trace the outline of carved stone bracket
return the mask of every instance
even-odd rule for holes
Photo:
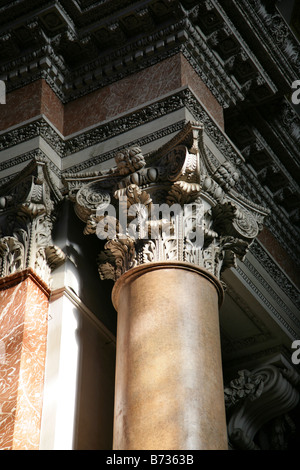
[[[38,160],[34,160],[17,176],[1,188],[0,199],[0,276],[3,277],[31,267],[45,282],[49,284],[51,271],[64,261],[65,256],[61,249],[53,244],[51,234],[57,205],[62,198],[60,193],[52,182],[47,162],[40,158]]]
[[[235,265],[236,257],[243,258],[250,244],[260,231],[264,218],[269,213],[266,209],[249,201],[235,191],[234,186],[239,177],[238,171],[229,161],[216,166],[206,154],[203,141],[203,124],[188,122],[176,136],[162,147],[147,156],[147,164],[140,148],[135,147],[116,153],[116,167],[102,173],[88,174],[66,175],[65,180],[69,190],[69,198],[74,201],[76,214],[86,223],[84,234],[97,233],[97,226],[106,224],[107,240],[104,251],[99,258],[99,272],[102,279],[116,279],[130,268],[146,262],[176,260],[185,261],[201,266],[219,278],[225,269]],[[114,211],[105,214],[105,208],[114,207]]]
[[[244,450],[262,450],[266,444],[268,448],[280,449],[284,449],[285,442],[284,435],[278,440],[279,436],[270,437],[270,435],[267,440],[262,436],[260,440],[258,434],[266,424],[272,427],[275,419],[277,424],[283,420],[288,421],[293,428],[293,424],[287,413],[294,409],[299,402],[299,392],[300,378],[298,374],[292,370],[286,369],[281,369],[272,365],[266,365],[252,371],[245,370],[239,371],[239,377],[233,380],[226,386],[224,391],[228,425],[228,433],[229,441],[234,448]]]

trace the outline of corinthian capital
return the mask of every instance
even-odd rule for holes
[[[42,159],[34,160],[18,175],[0,188],[0,276],[3,277],[31,267],[45,282],[49,283],[51,271],[64,260],[64,254],[61,249],[53,244],[51,236],[56,207],[62,196],[51,181],[51,175],[46,162]]]
[[[104,251],[99,258],[99,272],[102,279],[110,278],[115,280],[133,266],[154,261],[184,261],[195,264],[206,269],[219,278],[225,269],[235,265],[236,257],[243,258],[249,245],[259,232],[264,218],[268,211],[246,199],[236,192],[234,187],[239,175],[238,170],[228,161],[216,167],[206,153],[203,138],[204,129],[201,123],[189,123],[172,140],[146,157],[138,147],[130,148],[116,154],[116,166],[108,171],[92,175],[66,175],[65,180],[69,188],[70,198],[74,201],[76,213],[86,223],[85,234],[95,233],[101,238],[107,240]]]

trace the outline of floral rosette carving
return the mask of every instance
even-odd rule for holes
[[[97,209],[101,207],[105,208],[109,205],[111,201],[111,197],[108,191],[102,188],[101,183],[97,182],[93,182],[83,186],[77,193],[76,196],[75,211],[79,218],[85,222],[91,215],[96,213]]]
[[[115,157],[115,162],[116,160],[118,170],[120,175],[127,175],[136,171],[144,167],[146,164],[144,157],[141,151],[140,147],[131,147],[133,148],[126,149],[118,152]]]

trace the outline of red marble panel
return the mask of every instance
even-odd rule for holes
[[[1,106],[0,121],[0,131],[15,125],[20,124],[39,115],[44,114],[61,133],[63,130],[64,106],[46,82],[42,79],[34,82],[7,94],[6,101],[6,105]]]
[[[81,97],[64,105],[45,81],[41,79],[7,94],[7,104],[1,107],[0,124],[0,131],[9,127],[23,122],[43,113],[61,133],[66,136],[90,126],[113,118],[121,113],[125,113],[136,107],[141,106],[149,101],[157,99],[185,85],[190,86],[200,100],[220,125],[223,128],[223,110],[212,94],[183,56],[179,53],[154,65]]]
[[[224,127],[223,113],[223,109],[214,96],[189,64],[182,54],[179,53],[154,65],[129,76],[71,102],[65,105],[64,122],[64,135],[66,136],[79,131],[87,127],[115,117],[119,114],[127,112],[136,107],[141,106],[149,101],[155,100],[185,85],[190,86],[196,95],[222,128]]]
[[[182,85],[188,85],[195,94],[199,100],[206,108],[222,129],[224,130],[224,115],[222,107],[217,100],[192,67],[182,54],[180,54],[181,62],[181,75]]]
[[[1,307],[0,320],[0,342],[1,346],[0,365],[0,449],[23,450],[35,450],[39,448],[40,425],[42,406],[44,375],[46,348],[48,302],[49,292],[46,286],[36,277],[32,271],[28,270],[0,280],[0,303]]]
[[[63,134],[64,116],[64,106],[63,104],[50,87],[45,80],[41,80],[42,84],[42,89],[41,110],[41,114],[44,114],[57,129]]]
[[[181,78],[180,71],[181,63],[179,54],[178,54],[167,59],[98,90],[93,92],[67,104],[65,108],[64,135],[67,136],[84,128],[111,118],[119,114],[141,105],[147,102],[158,98],[169,92],[178,88],[181,86]]]
[[[21,123],[26,120],[30,119],[40,114],[41,102],[41,94],[42,88],[41,79],[7,94],[6,99],[6,104],[1,106],[0,121],[0,131],[8,128],[14,125]]]

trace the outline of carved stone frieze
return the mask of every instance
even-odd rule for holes
[[[224,270],[235,265],[236,257],[243,258],[250,244],[260,231],[267,210],[241,197],[234,189],[234,185],[238,178],[238,172],[232,162],[226,162],[218,166],[207,156],[203,142],[203,124],[189,122],[175,137],[161,148],[148,155],[148,165],[139,147],[126,149],[116,155],[116,167],[97,176],[79,175],[66,175],[65,181],[69,188],[69,196],[74,201],[76,214],[86,223],[84,234],[96,234],[103,239],[107,239],[104,250],[99,257],[99,272],[102,279],[108,278],[115,280],[132,267],[149,262],[175,260],[189,262],[202,267],[219,278]]]
[[[51,271],[64,261],[65,256],[61,249],[53,244],[51,235],[57,204],[63,198],[52,182],[48,165],[44,159],[40,158],[34,160],[18,175],[1,188],[0,201],[0,276],[4,277],[27,268],[32,268],[45,282],[49,284]]]

